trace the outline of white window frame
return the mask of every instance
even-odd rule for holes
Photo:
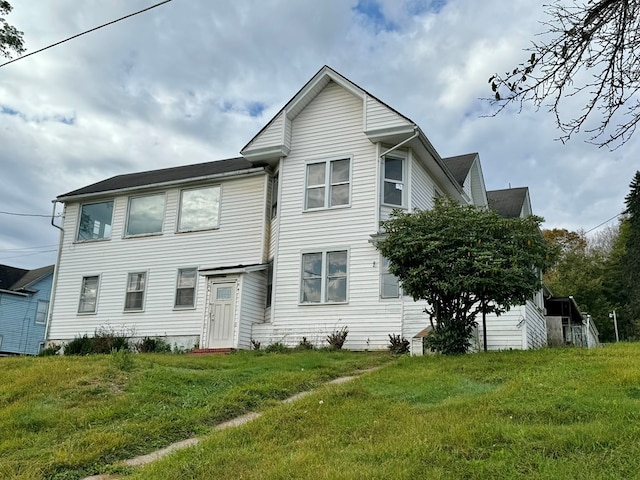
[[[385,257],[381,255],[380,258],[380,299],[393,299],[402,297],[401,290],[398,277],[392,274],[389,270],[388,265],[389,261]],[[388,277],[393,277],[397,285],[397,289],[398,293],[392,296],[385,295],[383,286],[385,282],[385,278],[390,278]]]
[[[148,289],[148,272],[141,270],[139,271],[133,271],[127,273],[125,289],[125,293],[124,306],[123,311],[126,313],[131,313],[140,312],[144,311],[145,307],[146,293]],[[130,293],[138,293],[142,291],[142,300],[140,308],[127,308],[127,298]],[[130,279],[132,275],[144,275],[144,285],[142,289],[133,290],[129,291]]]
[[[151,236],[160,235],[163,233],[166,213],[166,206],[167,204],[166,193],[163,192],[159,193],[154,193],[143,195],[132,196],[128,198],[126,220],[124,234],[125,237],[132,237]],[[148,197],[162,197],[163,201],[162,215],[162,219],[159,231],[150,232],[134,233],[129,233],[130,216],[131,212],[131,207],[132,201],[143,198],[147,198]]]
[[[310,160],[305,163],[304,204],[304,211],[314,211],[332,209],[347,208],[351,206],[352,184],[353,164],[352,155],[347,155],[332,158],[317,160]],[[331,168],[332,162],[349,161],[349,177],[347,181],[331,183]],[[309,165],[316,165],[318,164],[325,164],[325,178],[323,184],[309,185],[308,170]],[[338,205],[331,205],[331,193],[333,185],[337,186],[342,185],[348,185],[349,189],[348,199],[347,203]],[[324,202],[323,206],[315,207],[308,207],[308,190],[311,188],[320,188],[324,187]]]
[[[82,277],[80,289],[80,294],[77,313],[80,315],[89,315],[96,314],[98,305],[101,277],[100,275],[87,275]],[[93,310],[85,310],[81,309],[83,302],[87,302],[83,297],[85,290],[86,280],[96,278],[96,292],[94,302],[94,306]]]
[[[279,188],[280,190],[279,172],[275,172],[271,180],[271,210],[270,215],[271,215],[270,219],[275,219],[278,214]]]
[[[299,305],[316,305],[339,304],[345,304],[349,303],[349,276],[350,250],[346,248],[337,247],[328,249],[303,251],[300,257],[300,284]],[[346,274],[334,277],[337,278],[346,278],[346,283],[345,300],[341,301],[334,301],[328,300],[328,290],[327,285],[329,281],[328,266],[327,259],[329,254],[334,253],[344,253],[346,254]],[[320,280],[321,280],[320,301],[316,302],[304,301],[304,281],[312,278],[305,278],[304,267],[304,255],[322,254]]]
[[[196,308],[197,298],[198,275],[198,271],[197,267],[187,267],[178,269],[176,277],[176,283],[174,303],[174,309],[179,310],[191,310]],[[180,287],[180,277],[181,273],[187,271],[194,271],[195,274],[194,279],[194,284],[192,288],[193,292],[193,305],[178,305],[178,294],[179,290],[186,290],[186,287]]]
[[[201,231],[214,230],[219,228],[220,224],[223,191],[221,184],[216,184],[212,185],[205,185],[196,187],[181,189],[179,193],[176,232],[181,233],[196,232]],[[214,188],[218,190],[218,207],[217,216],[215,220],[215,225],[203,227],[191,228],[182,228],[181,226],[183,211],[183,196],[184,192],[194,191],[197,190],[211,189]]]
[[[399,155],[385,155],[382,165],[381,180],[382,178],[381,191],[381,204],[393,208],[401,208],[406,209],[407,207],[408,160],[405,156]],[[386,177],[386,165],[387,159],[401,161],[402,169],[402,180],[392,179]],[[400,186],[399,190],[401,191],[401,204],[389,203],[385,201],[385,185],[388,183],[392,183],[396,185],[396,188]]]
[[[115,207],[115,201],[112,199],[108,200],[82,203],[79,207],[78,214],[76,233],[75,241],[80,243],[87,242],[107,241],[111,239],[113,232],[113,219]],[[109,235],[92,238],[80,238],[80,230],[82,222],[82,215],[84,207],[86,206],[102,204],[108,204],[111,203],[111,217],[109,225]],[[104,233],[104,225],[101,229]],[[107,223],[102,224],[107,226]],[[94,228],[95,230],[95,223]]]
[[[36,304],[35,323],[38,324],[46,324],[48,314],[49,306],[49,301],[47,300],[38,299]],[[42,311],[41,306],[44,306],[44,311]]]

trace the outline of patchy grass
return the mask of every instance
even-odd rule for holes
[[[78,357],[0,358],[0,479],[44,479],[72,480],[103,471],[112,463],[161,448],[175,441],[210,432],[213,425],[248,411],[263,409],[297,392],[311,389],[332,378],[389,361],[388,355],[309,351],[303,353],[267,354],[260,352],[241,352],[232,355],[195,357],[183,355],[118,353]]]
[[[268,410],[263,417],[244,426],[210,434],[204,442],[129,473],[131,479],[254,478],[349,479],[372,478],[487,479],[618,479],[637,478],[640,464],[640,344],[624,344],[596,350],[570,349],[498,352],[455,357],[404,358],[347,384],[323,386],[314,394],[292,404],[280,404]]]

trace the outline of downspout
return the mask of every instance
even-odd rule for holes
[[[48,338],[51,320],[54,307],[55,294],[57,287],[58,278],[60,261],[64,236],[64,229],[58,225],[54,223],[57,200],[52,200],[53,206],[51,218],[51,225],[60,230],[60,236],[56,260],[55,264],[49,303],[49,309],[45,331],[44,340],[46,345]],[[66,204],[64,204],[62,218],[64,221],[66,209]]]

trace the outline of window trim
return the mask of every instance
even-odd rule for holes
[[[36,310],[34,319],[34,323],[39,325],[43,325],[46,324],[49,311],[49,304],[50,302],[48,300],[38,299],[36,303]],[[44,319],[42,320],[38,320],[38,314],[41,313],[40,310],[40,305],[43,305],[41,304],[46,304],[46,308],[44,312]]]
[[[278,215],[278,206],[280,185],[279,176],[279,171],[276,171],[271,179],[271,208],[270,217],[273,221]]]
[[[219,229],[220,225],[223,191],[222,186],[219,182],[215,184],[203,185],[185,188],[180,189],[178,195],[178,201],[176,217],[176,227],[175,231],[180,234],[184,233],[208,231]],[[217,188],[218,192],[218,209],[216,221],[214,226],[210,226],[204,227],[183,229],[181,228],[183,197],[183,193],[187,191],[200,190],[208,189],[211,188]]]
[[[159,192],[157,193],[151,193],[140,195],[136,195],[128,197],[127,202],[127,208],[123,236],[125,238],[133,238],[149,236],[155,236],[162,235],[164,232],[167,208],[167,196],[166,192]],[[154,232],[149,232],[133,234],[128,233],[131,210],[131,202],[136,199],[148,197],[152,197],[154,196],[163,197],[162,219],[160,231]]]
[[[94,315],[97,313],[101,280],[101,275],[100,274],[96,275],[88,275],[82,276],[80,288],[80,293],[78,302],[77,315]],[[83,293],[85,285],[85,279],[96,278],[97,280],[96,288],[96,292],[93,310],[81,310],[81,305],[83,301]]]
[[[93,242],[108,241],[112,239],[113,233],[113,221],[115,209],[115,199],[108,200],[96,201],[91,202],[81,203],[79,206],[77,219],[76,232],[74,243],[84,243]],[[111,213],[110,226],[111,230],[108,237],[92,238],[88,238],[86,239],[80,238],[80,228],[82,220],[82,216],[83,208],[89,205],[106,204],[111,202]]]
[[[346,155],[328,158],[305,161],[303,204],[303,210],[304,212],[346,208],[350,208],[352,199],[353,155]],[[331,193],[331,189],[334,184],[331,181],[331,163],[344,160],[349,160],[349,176],[348,181],[336,183],[335,185],[342,185],[347,184],[349,187],[349,194],[347,203],[334,206],[330,205]],[[307,193],[309,189],[308,180],[308,165],[321,164],[325,163],[324,196],[324,205],[320,207],[308,207],[308,198]],[[319,188],[319,184],[311,188]]]
[[[385,300],[392,299],[396,299],[401,297],[402,293],[401,288],[398,277],[394,275],[390,272],[386,263],[388,260],[382,255],[380,255],[380,268],[379,272],[380,284],[380,298]],[[383,280],[385,276],[393,276],[396,280],[398,293],[394,296],[385,296],[383,286]]]
[[[198,275],[198,267],[187,267],[183,268],[177,268],[175,291],[174,302],[173,306],[174,310],[192,310],[197,307]],[[195,273],[193,291],[193,305],[178,305],[177,303],[180,277],[181,272],[193,270]]]
[[[332,247],[323,249],[313,249],[305,250],[300,253],[300,272],[299,277],[300,287],[298,303],[305,306],[310,305],[343,305],[349,303],[350,269],[350,249],[343,247]],[[327,264],[328,253],[341,253],[346,253],[346,272],[344,276],[346,280],[345,301],[329,301],[327,298],[327,285],[329,277],[328,273]],[[303,301],[304,267],[303,259],[304,255],[310,255],[312,254],[321,254],[321,271],[320,275],[321,285],[319,302],[307,302]]]
[[[148,270],[138,270],[136,271],[131,271],[127,273],[125,288],[125,295],[123,309],[123,313],[135,313],[144,312],[145,308],[146,300],[146,295],[148,288]],[[140,291],[140,290],[129,291],[129,283],[131,275],[136,275],[138,274],[144,274],[144,288],[142,291],[142,304],[140,308],[127,308],[127,295],[130,293],[136,293]]]
[[[266,276],[267,274],[266,283],[266,289],[265,308],[271,308],[273,301],[273,289],[275,269],[274,268],[274,259],[272,258],[268,261],[267,265]]]
[[[380,201],[381,205],[392,208],[396,208],[407,209],[408,164],[408,157],[401,155],[385,155],[382,163],[381,182],[381,197]],[[401,192],[401,205],[385,202],[385,184],[388,182],[402,185]],[[387,159],[396,160],[400,160],[402,164],[402,180],[400,181],[393,179],[387,179],[386,174],[386,163]]]

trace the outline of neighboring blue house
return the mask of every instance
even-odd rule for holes
[[[26,354],[37,355],[43,344],[48,313],[54,266],[52,265],[32,270],[21,269],[0,264],[0,355]]]

